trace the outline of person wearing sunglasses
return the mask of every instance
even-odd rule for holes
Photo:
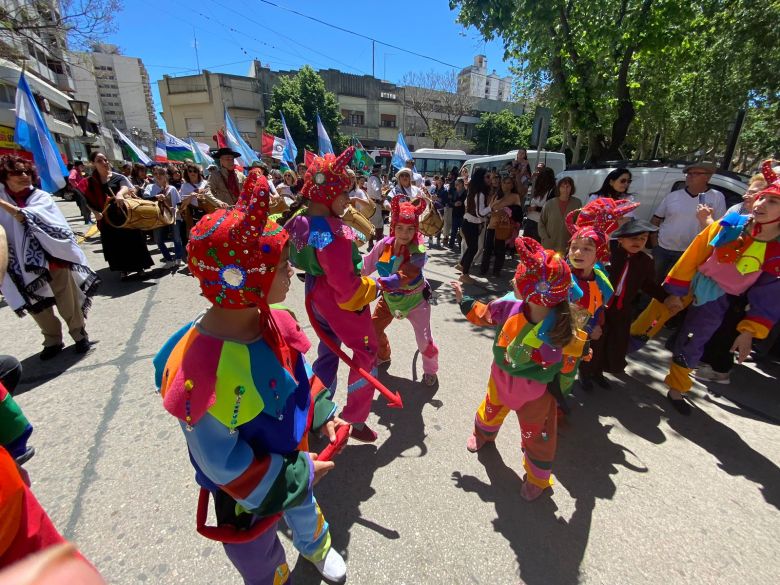
[[[0,225],[6,233],[8,253],[7,271],[0,282],[0,291],[11,308],[20,316],[30,313],[42,332],[44,348],[40,355],[41,360],[52,359],[64,349],[61,320],[54,313],[54,305],[74,341],[76,353],[86,353],[91,346],[85,327],[85,317],[100,282],[98,275],[90,269],[84,253],[78,245],[72,230],[50,193],[38,188],[38,172],[31,162],[14,155],[0,156]]]
[[[653,213],[651,222],[659,228],[658,234],[651,237],[657,282],[662,283],[671,269],[699,233],[710,224],[724,216],[726,211],[725,197],[721,192],[710,187],[708,183],[717,168],[713,163],[692,163],[683,169],[685,176],[685,187],[667,194]]]

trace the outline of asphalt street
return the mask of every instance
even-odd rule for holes
[[[390,409],[377,397],[369,422],[380,434],[374,445],[352,444],[336,459],[336,467],[315,490],[331,528],[332,542],[346,556],[350,583],[359,585],[466,584],[749,584],[777,582],[780,571],[780,393],[777,382],[780,364],[737,367],[731,385],[694,386],[695,413],[687,419],[668,408],[662,381],[670,355],[661,341],[652,341],[621,378],[612,378],[612,389],[586,394],[575,388],[570,419],[561,427],[553,493],[529,504],[519,497],[522,472],[518,424],[510,416],[496,443],[473,455],[464,447],[488,378],[492,332],[471,327],[460,314],[447,283],[456,276],[454,253],[433,250],[426,272],[436,293],[432,327],[440,349],[440,385],[434,390],[421,385],[421,365],[410,326],[403,321],[391,324],[392,362],[380,378],[404,397],[404,410]],[[237,584],[241,581],[218,545],[195,533],[196,486],[178,423],[164,411],[154,388],[152,358],[168,336],[207,308],[192,277],[158,268],[143,279],[123,283],[105,267],[98,237],[83,242],[90,263],[105,280],[88,319],[89,336],[98,343],[88,355],[78,357],[70,348],[50,363],[38,360],[42,338],[32,318],[19,319],[5,304],[0,310],[1,350],[22,360],[26,372],[16,398],[36,428],[31,440],[38,453],[27,465],[35,493],[59,528],[97,566],[110,584]],[[296,585],[320,583],[316,571],[295,552],[282,528],[282,536]],[[505,292],[510,272],[503,281],[482,280],[467,292],[487,298]],[[295,279],[287,302],[313,337],[305,316],[302,285]],[[83,232],[74,203],[60,203],[76,230]],[[336,399],[344,399],[345,374]]]

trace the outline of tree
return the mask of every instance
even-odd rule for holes
[[[278,136],[283,136],[280,112],[284,114],[288,129],[300,153],[304,148],[318,153],[317,143],[316,115],[318,112],[335,150],[340,150],[346,147],[347,139],[339,134],[339,125],[342,119],[338,101],[335,94],[326,90],[324,81],[315,70],[306,64],[296,75],[281,77],[273,89],[268,110],[269,114],[265,131]]]
[[[475,128],[475,152],[487,154],[485,155],[504,153],[517,148],[525,147],[529,144],[531,133],[532,120],[529,115],[516,116],[509,110],[503,110],[497,113],[482,113],[480,119]]]
[[[448,142],[456,136],[457,125],[463,116],[469,114],[474,108],[474,98],[457,92],[457,78],[454,72],[442,73],[433,70],[426,73],[409,72],[403,76],[401,83],[404,87],[402,93],[402,102],[405,107],[414,111],[424,124],[426,133],[434,143],[434,148],[444,148]]]
[[[23,58],[26,48],[24,47],[21,54],[15,50],[9,36],[24,40],[44,50],[53,44],[61,44],[66,37],[71,49],[85,49],[116,30],[116,16],[122,9],[120,0],[33,0],[17,7],[7,2],[0,9],[0,32],[4,42],[0,42],[0,54],[13,59]]]

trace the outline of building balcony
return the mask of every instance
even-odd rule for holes
[[[379,128],[374,127],[345,125],[343,123],[339,128],[340,133],[349,136],[354,135],[361,140],[375,140],[379,138]]]

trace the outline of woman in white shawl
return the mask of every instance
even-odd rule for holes
[[[39,357],[43,360],[51,359],[64,349],[62,327],[53,309],[55,305],[75,343],[75,352],[85,354],[91,347],[85,328],[85,317],[101,279],[90,269],[69,225],[50,194],[33,186],[38,182],[37,171],[33,164],[19,157],[7,155],[0,157],[0,223],[6,232],[8,247],[8,263],[7,272],[0,285],[0,289],[8,304],[20,317],[29,312],[38,325],[44,337],[44,348]]]

